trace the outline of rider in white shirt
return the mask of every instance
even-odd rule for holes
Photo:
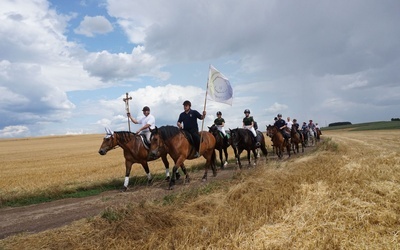
[[[286,127],[291,131],[293,123],[294,122],[292,122],[290,117],[287,117],[287,120]]]
[[[142,110],[144,115],[141,119],[137,120],[132,117],[131,117],[130,113],[127,114],[130,119],[133,123],[138,124],[140,123],[143,126],[137,130],[136,134],[143,134],[145,135],[148,142],[150,142],[150,138],[151,134],[150,129],[155,129],[155,118],[154,116],[150,114],[150,109],[148,106],[144,106]]]

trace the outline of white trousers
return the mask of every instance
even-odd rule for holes
[[[255,130],[253,126],[249,125],[250,126],[244,126],[244,128],[250,130],[253,134],[254,137],[258,136],[257,135]]]
[[[224,127],[220,126],[217,126],[218,130],[225,136],[226,136],[226,133]]]

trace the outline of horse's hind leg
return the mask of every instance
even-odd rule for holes
[[[185,176],[185,178],[184,183],[187,184],[185,183],[190,183],[190,177],[184,164],[183,165],[182,163],[181,168]]]

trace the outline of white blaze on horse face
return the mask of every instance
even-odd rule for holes
[[[125,177],[124,186],[124,187],[128,187],[129,181],[129,177]]]

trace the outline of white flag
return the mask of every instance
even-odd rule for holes
[[[226,77],[211,65],[210,65],[208,81],[208,99],[227,104],[232,105],[233,93],[233,91],[229,81],[227,77]]]

